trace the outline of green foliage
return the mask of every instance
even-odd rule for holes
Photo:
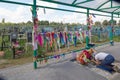
[[[38,46],[38,51],[37,49],[38,57],[44,58],[43,57],[47,56],[45,55],[46,51],[45,49],[47,48],[39,46]]]
[[[98,42],[98,36],[92,36],[91,38],[92,42]]]
[[[39,21],[38,24],[41,25],[49,25],[49,21]]]
[[[113,20],[113,24],[116,25],[117,24],[116,20]],[[109,26],[112,22],[112,20],[109,20],[108,24],[109,22]]]
[[[5,23],[5,18],[3,18],[2,21],[2,23]]]
[[[67,26],[65,25],[70,26],[77,26],[82,24],[78,23],[71,23],[70,25],[70,23],[56,22],[50,22],[46,20],[44,21],[38,21],[38,25],[47,25],[48,27],[48,25],[52,27]],[[3,24],[4,23],[0,23],[0,27],[4,27],[2,28],[7,27],[32,27],[33,26],[33,22],[31,21],[27,21],[29,22],[24,23],[26,22],[16,23],[7,22]]]
[[[120,28],[120,21],[119,19],[118,25]]]
[[[114,36],[113,39],[113,41],[118,42],[120,42],[120,37],[118,36]]]
[[[101,26],[101,22],[97,21],[95,22],[95,26]]]
[[[110,23],[106,20],[104,20],[102,23],[103,26],[106,26]]]

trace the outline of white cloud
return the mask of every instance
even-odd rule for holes
[[[25,21],[31,20],[31,15],[30,8],[29,7],[19,6],[16,8],[14,9],[16,10],[12,10],[5,8],[0,8],[0,17],[1,15],[0,19],[3,20],[1,19],[5,18],[5,21],[8,22],[17,22],[15,23],[20,22],[27,22]]]

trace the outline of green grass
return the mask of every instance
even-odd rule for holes
[[[6,61],[0,63],[0,69],[9,67],[14,66],[20,65],[28,63],[31,63],[32,61],[32,56],[28,57],[23,57],[15,59],[1,59]],[[1,60],[0,59],[0,61],[1,61]]]
[[[120,36],[114,36],[113,39],[115,42],[120,42]]]

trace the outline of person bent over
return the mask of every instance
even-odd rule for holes
[[[115,72],[120,72],[120,71],[118,67],[112,64],[113,62],[114,64],[115,59],[112,55],[104,52],[100,52],[96,54],[95,53],[94,59],[90,60],[92,61],[96,64],[98,68],[100,68],[104,70],[106,70],[110,72],[117,71]]]

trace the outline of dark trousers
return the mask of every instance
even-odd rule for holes
[[[112,63],[115,61],[115,60],[113,56],[112,55],[108,55],[108,57],[107,55],[105,59],[101,61],[101,64],[97,66],[97,67],[107,71],[110,72],[114,71],[113,70],[112,66],[113,67]]]

